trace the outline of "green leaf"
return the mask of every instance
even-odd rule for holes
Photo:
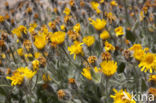
[[[147,90],[148,88],[146,84],[146,81],[142,79],[142,90],[143,92]]]
[[[117,72],[120,73],[124,72],[125,66],[126,65],[122,62],[118,67],[118,68]]]
[[[126,38],[132,42],[135,42],[136,39],[135,34],[128,30],[126,30]]]

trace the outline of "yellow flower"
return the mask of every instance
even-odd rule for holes
[[[37,23],[33,22],[35,23],[31,23],[30,26],[31,27],[36,28],[38,26]]]
[[[147,53],[147,55],[146,53],[140,62],[139,67],[143,67],[141,69],[141,71],[147,72],[149,70],[150,73],[152,73],[152,69],[154,69],[155,72],[156,68],[156,54],[151,53]]]
[[[64,22],[66,23],[70,20],[72,16],[70,16],[66,15],[65,17],[64,15]]]
[[[56,22],[54,21],[52,21],[48,23],[48,25],[51,29],[55,29],[56,27]]]
[[[43,25],[40,30],[40,32],[37,32],[41,35],[43,35],[48,34],[48,29],[47,25]]]
[[[100,71],[100,67],[99,69],[96,65],[94,68],[94,72],[97,73]]]
[[[89,47],[93,45],[95,41],[95,40],[94,36],[85,36],[83,39],[83,43],[87,45]]]
[[[42,75],[42,79],[44,82],[48,82],[52,80],[50,76],[46,74],[44,74]]]
[[[22,33],[27,34],[27,28],[25,26],[21,25],[18,27],[18,30]]]
[[[11,86],[20,85],[23,83],[24,77],[24,76],[20,74],[20,73],[15,71],[11,77],[7,76],[6,79],[10,79],[12,82],[11,81]]]
[[[110,21],[111,24],[113,19],[115,21],[116,20],[116,16],[111,12],[107,12],[109,13],[105,12],[105,14]]]
[[[35,59],[37,59],[43,55],[39,52],[35,52],[34,55],[35,55]]]
[[[14,35],[15,33],[17,37],[20,38],[22,37],[22,34],[27,34],[27,28],[25,26],[21,25],[18,27],[13,29],[12,32]]]
[[[156,75],[150,75],[149,77],[149,81],[155,81],[156,83]]]
[[[50,39],[52,43],[53,44],[54,44],[58,45],[63,43],[65,39],[66,34],[64,33],[66,32],[59,31],[57,32],[56,32],[53,34],[52,34]]]
[[[92,80],[91,71],[90,73],[90,68],[83,68],[83,71],[81,73],[83,76],[89,80]]]
[[[15,28],[11,31],[14,35],[15,33],[17,37],[20,38],[22,37],[22,35],[20,31],[19,32],[18,28]]]
[[[129,50],[136,51],[142,49],[142,48],[141,44],[135,44],[130,48],[129,49]]]
[[[104,3],[104,0],[100,0],[100,3]]]
[[[12,84],[12,86],[17,85],[21,85],[24,80],[24,78],[29,79],[30,79],[37,73],[32,71],[26,67],[21,67],[19,68],[15,71],[11,77],[7,76],[6,78],[12,80],[11,86]]]
[[[143,57],[145,53],[144,54],[144,50],[140,49],[135,51],[134,52],[133,56],[136,60],[140,61]]]
[[[33,60],[35,61],[32,61],[33,70],[35,71],[38,70],[39,66],[39,61],[37,60]]]
[[[67,15],[69,15],[71,11],[70,10],[69,8],[64,8],[66,9],[62,12],[65,13]]]
[[[26,59],[31,58],[33,58],[33,55],[30,53],[26,53],[28,54],[24,54],[24,56]]]
[[[80,23],[77,23],[73,28],[73,29],[75,32],[79,32],[80,30]]]
[[[145,48],[144,49],[145,52],[149,52],[149,48],[147,47]]]
[[[67,33],[69,37],[69,39],[74,40],[74,41],[80,38],[80,34],[77,32],[72,31],[74,30],[69,30]]]
[[[68,83],[72,84],[76,84],[74,83],[76,82],[74,78],[69,78],[68,81]]]
[[[101,71],[107,76],[111,76],[115,74],[117,70],[117,62],[115,62],[112,60],[110,61],[104,61],[100,64],[101,66],[102,71],[101,69]]]
[[[66,94],[64,90],[61,89],[57,91],[57,94],[59,99],[63,99],[64,98]]]
[[[148,93],[153,95],[155,99],[156,95],[156,88],[149,87],[151,88],[148,89]]]
[[[45,36],[41,36],[37,35],[33,38],[35,38],[34,44],[36,47],[37,48],[41,50],[42,49],[46,46],[46,37]]]
[[[87,59],[90,64],[95,63],[95,62],[97,59],[97,57],[95,56],[89,56],[88,59]]]
[[[140,11],[140,21],[143,21],[145,17],[144,12],[145,11]]]
[[[115,32],[117,37],[120,36],[124,34],[124,30],[122,26],[118,26],[120,27],[115,28]]]
[[[101,14],[101,9],[100,11],[99,6],[100,4],[97,2],[91,1],[90,3],[92,8],[99,14],[100,12]]]
[[[134,101],[131,95],[130,96],[130,92],[129,94],[126,90],[124,91],[122,90],[118,91],[115,89],[112,90],[115,92],[115,95],[110,95],[111,99],[112,97],[114,101],[113,103],[136,103],[136,101]]]
[[[21,67],[16,70],[16,71],[20,73],[22,74],[20,75],[22,75],[28,79],[31,79],[36,73],[36,71],[34,72],[26,67]]]
[[[114,0],[113,0],[109,3],[113,6],[117,6],[119,4]]]
[[[6,57],[5,53],[2,53],[1,56],[4,60]]]
[[[89,17],[90,24],[92,24],[96,30],[101,30],[105,27],[106,23],[106,20],[98,18],[97,17],[96,21],[90,18]]]
[[[84,44],[79,42],[79,41],[74,41],[74,44],[69,47],[68,46],[68,51],[70,51],[70,55],[74,54],[74,61],[76,59],[76,55],[81,54],[83,53],[82,44]]]
[[[74,1],[76,0],[70,0],[69,4],[71,5],[69,6],[74,6],[75,2]]]
[[[61,25],[60,28],[61,30],[65,31],[65,25]]]
[[[23,56],[24,55],[23,50],[23,48],[19,48],[18,50],[17,48],[17,52],[19,56]]]
[[[108,52],[103,52],[101,55],[101,59],[104,60],[110,60],[112,57],[110,53]]]
[[[112,51],[116,50],[115,49],[115,47],[107,41],[105,43],[105,47],[104,48],[106,52],[111,50]]]
[[[4,17],[0,15],[0,23],[4,22]]]
[[[110,38],[109,32],[105,30],[100,34],[100,38],[103,40],[107,40],[106,39]]]

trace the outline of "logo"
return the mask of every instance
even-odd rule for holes
[[[152,94],[148,94],[146,93],[142,94],[140,93],[134,94],[132,90],[131,94],[131,98],[124,92],[123,91],[124,96],[123,99],[126,99],[132,101],[132,100],[137,101],[143,101],[141,102],[148,101],[150,102],[154,101],[154,95]]]

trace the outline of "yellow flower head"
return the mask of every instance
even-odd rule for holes
[[[85,36],[83,39],[83,43],[87,45],[89,47],[93,45],[95,41],[95,40],[94,36]]]
[[[116,20],[116,16],[111,12],[105,12],[106,15],[108,19],[112,21],[112,20]]]
[[[27,34],[27,28],[25,26],[21,25],[18,27],[18,29],[19,31],[25,34]]]
[[[76,82],[74,78],[69,78],[68,81],[68,83],[72,84],[76,84],[74,83]]]
[[[48,25],[51,29],[55,29],[56,27],[56,22],[54,21],[52,21],[48,23]]]
[[[140,21],[143,21],[145,17],[144,13],[145,12],[141,10],[140,13]]]
[[[101,2],[99,3],[104,3],[104,0],[98,0]]]
[[[89,80],[92,80],[91,71],[90,73],[90,68],[83,68],[83,71],[81,73],[83,76]]]
[[[73,29],[75,32],[79,32],[80,30],[80,23],[77,23],[73,28]]]
[[[83,52],[82,44],[84,44],[79,42],[80,41],[74,41],[74,44],[69,47],[68,46],[68,51],[70,51],[70,55],[74,54],[74,59],[76,59],[76,55],[84,53]]]
[[[26,60],[29,60],[30,57],[32,60],[33,56],[31,53],[26,53],[25,55],[24,53],[24,58],[25,56]]]
[[[102,30],[106,25],[106,20],[98,18],[97,17],[96,21],[90,18],[89,17],[90,24],[92,24],[96,30]]]
[[[150,73],[152,73],[152,69],[154,69],[155,72],[156,68],[156,54],[151,53],[147,53],[147,55],[146,53],[140,62],[139,67],[143,67],[141,69],[141,71],[147,72],[149,70]]]
[[[150,75],[149,77],[149,81],[155,81],[156,83],[156,75]]]
[[[39,52],[35,52],[34,55],[35,55],[35,59],[37,59],[43,55]]]
[[[65,39],[66,34],[64,33],[66,32],[59,31],[57,32],[55,32],[55,33],[51,35],[50,39],[52,43],[53,44],[54,44],[58,45],[63,43]]]
[[[0,15],[0,23],[4,22],[4,17]]]
[[[144,49],[145,52],[149,52],[149,48],[147,47],[145,48]]]
[[[35,23],[31,23],[30,26],[30,27],[35,28],[38,26],[37,23],[33,22]]]
[[[129,94],[126,90],[124,91],[122,90],[118,91],[115,89],[112,90],[115,92],[115,95],[110,95],[111,99],[112,97],[114,101],[113,103],[136,103],[133,99],[131,95],[130,96],[130,92]],[[126,99],[126,97],[127,97],[127,98]]]
[[[24,55],[23,50],[23,48],[19,48],[18,50],[17,48],[17,52],[19,56],[23,56]]]
[[[33,70],[35,71],[38,70],[39,66],[39,61],[37,60],[33,60],[35,61],[32,61]]]
[[[65,16],[64,17],[64,22],[66,23],[70,20],[72,16],[67,15]]]
[[[133,56],[136,60],[140,61],[143,57],[145,53],[144,50],[140,49],[135,51],[134,50]]]
[[[115,32],[117,37],[123,35],[124,35],[124,28],[122,26],[118,26],[120,27],[115,28]]]
[[[15,28],[11,31],[14,35],[15,33],[17,37],[20,38],[22,37],[22,35],[20,31],[19,32],[18,28]]]
[[[94,68],[94,72],[97,73],[99,72],[101,68],[98,68],[96,65]]]
[[[27,34],[27,28],[25,26],[21,25],[18,27],[13,29],[12,32],[14,35],[15,33],[17,37],[20,38],[22,37],[22,34]]]
[[[6,79],[10,79],[12,82],[11,81],[11,86],[20,85],[23,83],[24,78],[25,77],[18,72],[16,70],[11,77],[7,76]]]
[[[105,30],[100,34],[100,38],[103,40],[107,40],[106,39],[110,38],[109,32]]]
[[[24,80],[24,78],[29,79],[30,79],[37,73],[32,71],[26,67],[21,67],[19,68],[15,71],[11,77],[7,76],[6,78],[12,80],[11,86],[12,84],[12,86],[17,85],[21,85]]]
[[[67,15],[69,15],[71,11],[70,10],[70,9],[66,7],[64,11],[62,12],[65,13]]]
[[[114,0],[113,0],[109,3],[113,6],[117,6],[119,4]]]
[[[110,60],[112,57],[110,53],[108,52],[103,52],[101,55],[101,59],[104,60]]]
[[[22,74],[20,75],[22,75],[28,79],[31,79],[36,73],[36,71],[34,72],[28,68],[26,67],[21,67],[16,70],[16,71],[20,73]]]
[[[97,57],[95,56],[89,56],[88,59],[87,59],[90,64],[95,63],[95,62],[97,59]]]
[[[129,50],[134,51],[136,51],[142,49],[142,48],[141,44],[135,44],[130,48],[129,49]]]
[[[100,4],[97,2],[92,1],[90,2],[92,9],[94,9],[98,14],[102,12],[101,11],[99,8]]]
[[[52,80],[49,74],[47,75],[48,74],[44,74],[42,75],[42,79],[44,82],[48,82]]]
[[[100,64],[101,66],[101,71],[107,76],[111,76],[115,74],[117,70],[117,62],[112,61],[114,60],[110,60],[108,61],[104,61]]]
[[[61,30],[65,31],[65,25],[61,25],[60,28]]]
[[[105,48],[104,46],[105,51],[114,51],[115,49],[115,47],[107,41],[105,43]]]
[[[37,35],[33,38],[35,38],[34,44],[36,47],[36,48],[41,50],[42,49],[46,46],[47,40],[46,42],[46,38],[43,34],[43,36]]]
[[[57,94],[59,99],[63,99],[66,94],[64,90],[61,89],[57,91]]]
[[[74,30],[69,30],[67,34],[68,34],[69,38],[70,39],[76,41],[74,40],[78,40],[79,37],[80,39],[80,34],[77,32],[72,31]]]

